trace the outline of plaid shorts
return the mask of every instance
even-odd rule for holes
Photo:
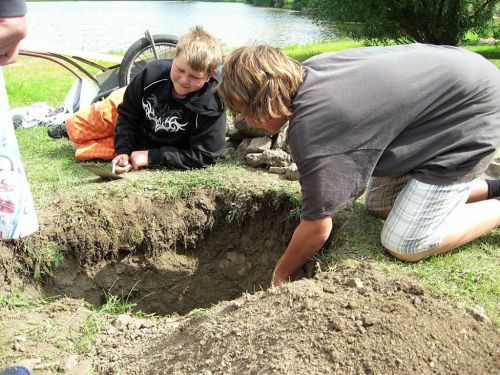
[[[385,222],[381,235],[381,242],[384,247],[394,252],[409,255],[418,253],[432,249],[440,244],[444,235],[447,231],[447,220],[453,212],[467,201],[473,181],[448,185],[433,185],[420,182],[408,175],[397,177],[372,177],[369,182],[365,198],[365,206],[369,211],[391,210]]]

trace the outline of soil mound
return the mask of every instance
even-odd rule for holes
[[[500,374],[500,332],[483,312],[460,309],[434,297],[410,279],[392,278],[373,268],[368,258],[353,254],[330,265],[334,270],[325,271],[326,264],[311,264],[317,274],[312,278],[311,268],[302,270],[298,281],[277,288],[267,289],[272,269],[292,234],[298,219],[289,213],[296,207],[291,200],[271,194],[230,194],[201,190],[182,200],[147,194],[130,194],[124,206],[121,198],[68,200],[61,198],[41,218],[42,232],[15,246],[0,246],[0,290],[8,291],[10,297],[0,300],[0,365],[23,362],[41,375],[58,373],[79,374],[284,374],[459,374],[476,375]],[[113,296],[120,296],[146,314],[156,314],[154,318],[139,318],[130,314],[111,315],[101,308]],[[35,301],[18,296],[18,284],[24,292],[30,285],[40,297],[67,296],[63,299]],[[38,275],[40,279],[22,278],[24,273]],[[339,216],[337,226],[342,227],[347,220]],[[64,257],[64,263],[47,267],[60,258]],[[99,313],[89,308],[89,303],[100,309]]]
[[[303,279],[281,287],[242,296],[236,300],[220,303],[210,309],[196,310],[179,319],[165,319],[153,325],[127,316],[120,316],[98,341],[98,357],[95,362],[99,374],[365,374],[498,374],[500,367],[500,336],[497,328],[467,311],[454,308],[426,294],[420,286],[409,280],[388,278],[362,263],[355,267],[327,272],[310,279]]]

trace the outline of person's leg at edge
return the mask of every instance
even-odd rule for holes
[[[500,225],[500,200],[487,198],[498,195],[491,192],[485,180],[477,180],[470,183],[446,186],[436,186],[420,183],[416,180],[412,180],[405,188],[395,204],[394,216],[392,210],[387,219],[381,236],[394,239],[382,241],[390,254],[399,259],[412,262],[454,249],[479,237]],[[399,226],[402,228],[395,230],[390,228]],[[408,205],[407,200],[415,200]],[[406,241],[402,238],[412,238]],[[423,188],[426,192],[418,191]]]
[[[27,236],[38,230],[38,220],[34,208],[31,192],[24,170],[18,145],[9,110],[9,105],[2,70],[0,66],[0,239],[15,239]]]

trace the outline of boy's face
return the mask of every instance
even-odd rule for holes
[[[170,77],[173,83],[174,95],[178,97],[184,97],[189,94],[200,90],[215,72],[214,70],[210,75],[203,71],[197,71],[193,70],[182,56],[179,56],[173,60],[172,68],[170,73]]]
[[[287,120],[286,116],[281,116],[283,117],[274,118],[265,123],[260,123],[256,122],[253,118],[249,117],[245,118],[248,124],[251,126],[265,129],[273,134],[274,134],[278,133]]]

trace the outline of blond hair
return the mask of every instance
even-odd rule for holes
[[[187,33],[181,36],[176,47],[175,58],[180,56],[183,57],[191,68],[196,71],[205,72],[209,74],[217,68],[222,63],[223,55],[222,46],[216,38],[207,32],[200,26],[196,26]]]
[[[303,79],[304,69],[299,62],[285,55],[280,49],[265,45],[255,45],[236,49],[229,54],[222,69],[222,79],[217,91],[231,112],[238,113],[259,123],[265,123],[274,118],[291,115],[291,104]]]

